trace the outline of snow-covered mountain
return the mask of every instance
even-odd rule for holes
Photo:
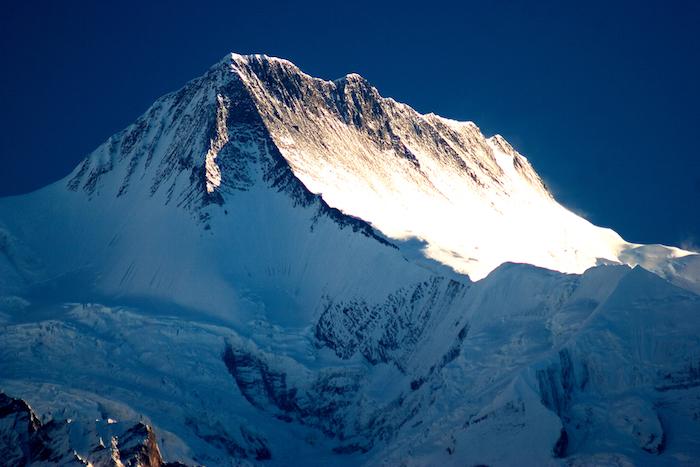
[[[64,179],[36,192],[0,201],[0,389],[9,395],[0,400],[0,452],[28,463],[55,462],[102,465],[158,465],[166,461],[211,465],[262,464],[275,465],[455,465],[696,463],[700,455],[700,331],[700,256],[670,246],[629,244],[612,230],[596,227],[558,204],[528,161],[498,135],[488,138],[473,124],[421,113],[385,97],[357,74],[331,82],[309,77],[285,59],[232,54],[175,93],[162,97],[132,125],[107,140]]]

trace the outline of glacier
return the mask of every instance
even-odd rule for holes
[[[156,101],[139,119],[101,145],[65,178],[36,192],[0,200],[0,393],[0,457],[18,465],[408,465],[695,465],[700,457],[700,255],[672,246],[635,244],[572,213],[555,200],[530,163],[501,136],[485,137],[475,124],[422,114],[381,94],[357,73],[331,82],[311,77],[288,61],[267,56],[230,54],[200,77]]]

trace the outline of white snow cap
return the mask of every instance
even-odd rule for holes
[[[289,61],[263,55],[233,56],[234,68],[249,89],[274,141],[296,175],[311,192],[321,195],[328,204],[347,214],[363,219],[392,239],[422,246],[419,252],[413,247],[404,249],[407,255],[424,255],[474,279],[481,279],[503,262],[528,263],[564,272],[579,273],[601,262],[627,262],[625,252],[639,246],[625,241],[612,230],[595,226],[556,202],[527,159],[519,153],[499,134],[486,138],[474,123],[457,121],[432,114],[422,115],[408,106],[383,97],[372,86],[346,89],[339,96],[336,90],[339,82],[367,82],[354,72],[339,80],[325,81],[307,76]],[[282,65],[284,72],[295,75],[299,93],[283,93],[280,88],[290,85],[249,64],[262,61]]]

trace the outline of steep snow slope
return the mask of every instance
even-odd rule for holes
[[[242,324],[264,312],[271,320],[302,326],[323,306],[325,296],[352,298],[360,291],[363,298],[377,301],[402,286],[426,280],[431,273],[406,261],[397,249],[362,221],[343,215],[312,194],[295,178],[269,138],[250,98],[228,65],[221,64],[176,93],[161,98],[141,119],[103,144],[66,179],[37,192],[0,201],[0,228],[3,233],[3,296],[30,295],[70,300],[100,297],[123,300],[157,300],[186,307]]]
[[[500,136],[486,138],[473,123],[452,121],[432,114],[422,115],[405,105],[383,97],[361,76],[353,74],[332,82],[311,78],[288,61],[259,56],[232,56],[232,68],[249,88],[271,136],[299,179],[314,193],[320,193],[330,205],[367,221],[390,237],[398,239],[415,239],[425,243],[423,253],[477,280],[506,261],[528,263],[564,272],[580,273],[604,260],[625,262],[623,252],[636,246],[626,242],[613,231],[596,227],[559,205],[552,197],[528,161]],[[679,256],[688,253],[674,250]]]
[[[600,267],[588,271],[582,276],[568,276],[516,266],[502,267],[473,287],[477,297],[463,310],[471,326],[460,346],[460,351],[441,372],[439,385],[432,381],[433,403],[415,416],[416,423],[404,428],[401,438],[374,454],[371,461],[383,465],[559,465],[694,465],[700,452],[698,440],[700,340],[700,297],[676,287],[640,268]]]
[[[244,337],[231,327],[202,322],[199,316],[179,312],[168,316],[143,310],[84,305],[54,307],[43,315],[34,310],[5,320],[0,337],[0,388],[28,400],[41,420],[99,421],[74,446],[82,457],[97,441],[97,434],[114,419],[121,429],[142,422],[152,427],[164,460],[227,466],[233,459],[285,466],[303,459],[304,465],[473,465],[584,465],[594,463],[661,465],[692,465],[700,455],[698,415],[700,344],[700,298],[638,268],[604,265],[580,275],[567,275],[530,266],[507,264],[471,287],[454,291],[457,305],[433,320],[415,346],[404,344],[400,363],[357,355],[343,358],[312,342],[312,333],[300,340],[270,325],[265,333]],[[362,318],[362,308],[347,308],[346,317]],[[391,333],[379,348],[390,349]]]

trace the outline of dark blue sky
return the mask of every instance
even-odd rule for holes
[[[261,53],[288,58],[309,74],[330,79],[355,71],[363,75],[385,95],[406,103],[420,111],[477,123],[486,134],[501,133],[532,162],[561,202],[598,224],[613,228],[630,241],[671,244],[700,243],[700,1],[570,2],[551,1],[378,2],[345,0],[337,2],[207,2],[203,1],[135,2],[5,2],[0,20],[0,122],[2,129],[0,144],[0,196],[30,191],[65,176],[79,161],[107,137],[132,122],[153,100],[199,75],[228,52]]]

